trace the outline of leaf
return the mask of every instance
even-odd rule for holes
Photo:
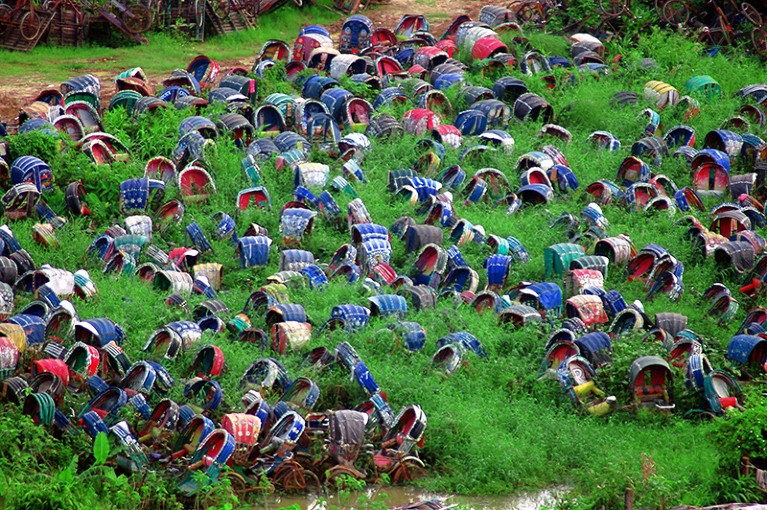
[[[69,483],[73,481],[74,477],[72,471],[70,467],[68,467],[60,472],[59,472],[58,476],[59,480]]]
[[[78,455],[73,455],[72,459],[69,464],[65,469],[58,473],[57,477],[60,480],[67,483],[70,483],[74,481],[74,475],[77,473]]]
[[[109,453],[109,443],[108,439],[107,434],[103,432],[99,432],[96,437],[93,444],[93,454],[96,461],[96,465],[103,465],[106,461],[108,457]]]

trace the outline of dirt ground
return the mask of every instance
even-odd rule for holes
[[[505,5],[510,2],[479,0],[451,0],[447,1],[441,0],[390,0],[385,3],[373,4],[371,8],[363,13],[371,19],[377,27],[394,27],[404,14],[422,14],[426,16],[430,23],[431,32],[438,37],[443,33],[453,19],[461,14],[466,14],[477,20],[481,7],[485,5]],[[338,23],[327,28],[333,29],[337,32],[342,24],[342,19]]]
[[[12,125],[16,123],[19,110],[26,105],[30,104],[42,91],[50,89],[59,89],[60,83],[47,79],[43,73],[32,73],[23,77],[9,77],[0,82],[0,120]],[[102,61],[94,60],[88,70],[78,74],[92,74],[100,79],[102,84],[102,105],[106,106],[115,91],[110,85],[114,79],[114,72],[104,70]],[[162,81],[163,77],[158,76],[151,78],[156,79],[155,83]],[[126,68],[132,67],[126,64]]]
[[[384,3],[375,3],[362,13],[368,16],[377,27],[388,27],[393,29],[403,14],[423,14],[429,19],[431,32],[439,37],[455,17],[461,14],[467,14],[473,19],[477,19],[481,6],[490,4],[504,5],[508,2],[493,0],[400,0],[389,0]],[[12,125],[16,123],[19,110],[33,100],[43,89],[58,89],[60,83],[52,82],[41,73],[31,72],[23,76],[4,78],[0,84],[0,119]],[[115,59],[92,59],[86,69],[72,75],[90,73],[102,79],[102,104],[106,105],[115,91],[108,85],[114,79]],[[223,71],[238,66],[249,68],[252,64],[253,58],[219,62]],[[326,27],[336,40],[345,16],[339,15],[339,21]],[[150,82],[157,86],[167,75],[149,76]],[[186,62],[179,62],[175,66],[169,65],[167,73],[178,67],[185,66]],[[126,60],[125,69],[142,63]]]

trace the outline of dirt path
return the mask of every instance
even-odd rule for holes
[[[505,5],[509,2],[481,0],[389,0],[387,3],[373,4],[364,14],[372,19],[376,27],[394,27],[404,14],[424,14],[430,22],[430,31],[437,37],[441,36],[454,18],[461,14],[467,14],[473,19],[477,19],[481,7],[485,5]],[[342,21],[332,27],[337,30],[341,28]]]
[[[429,19],[431,32],[438,38],[444,32],[454,18],[460,14],[467,14],[476,20],[481,6],[489,4],[504,5],[508,2],[495,0],[451,0],[447,2],[443,0],[390,0],[386,3],[374,4],[364,12],[374,23],[378,27],[388,27],[393,29],[403,14],[423,14]],[[44,89],[58,89],[61,83],[52,81],[42,73],[31,70],[23,76],[15,76],[4,78],[0,83],[0,120],[15,125],[20,109],[31,102]],[[119,59],[113,58],[88,60],[79,72],[73,71],[72,76],[88,73],[94,74],[102,80],[102,104],[105,108],[114,92],[111,85],[116,69],[125,69],[142,64],[128,57]],[[252,64],[252,56],[246,59],[219,61],[223,71],[238,66],[249,68]],[[175,66],[169,62],[167,71],[161,75],[149,75],[150,81],[157,89],[162,81]],[[336,40],[344,19],[342,15],[338,21],[326,26]],[[254,56],[257,48],[253,52]]]

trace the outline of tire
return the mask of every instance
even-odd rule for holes
[[[303,475],[306,481],[305,493],[310,494],[314,494],[319,495],[322,491],[322,486],[321,482],[319,478],[313,471],[306,469],[303,470]]]
[[[319,493],[322,487],[319,478],[312,471],[302,468],[298,463],[290,462],[279,467],[274,477],[274,483],[280,487],[285,493],[308,492],[314,492]]]
[[[619,16],[624,13],[627,9],[627,0],[599,0],[599,4],[600,8],[605,15],[613,17]]]
[[[42,26],[42,24],[39,15],[33,10],[31,11],[27,11],[21,18],[19,25],[20,32],[23,38],[29,41],[35,40],[39,36]]]
[[[412,482],[414,480],[425,476],[426,474],[423,464],[420,460],[416,458],[409,457],[404,459],[396,465],[391,473],[391,479],[394,484],[400,484]]]
[[[228,17],[230,12],[230,8],[231,8],[229,0],[217,0],[213,2],[214,10],[219,17],[223,19]]]
[[[9,4],[5,3],[0,3],[0,23],[2,23],[4,29],[10,22],[12,17],[13,12],[13,8]]]
[[[751,32],[751,39],[755,52],[759,55],[763,57],[767,56],[767,31],[761,28],[754,28]]]
[[[661,16],[662,20],[671,25],[677,26],[686,24],[689,20],[690,16],[689,6],[682,0],[669,0],[663,4],[661,11]]]
[[[741,10],[746,19],[752,24],[756,27],[761,27],[763,23],[762,17],[758,10],[754,6],[747,2],[740,3]]]
[[[0,36],[4,36],[8,30],[10,24],[11,16],[13,11],[11,6],[6,3],[0,3]]]
[[[123,22],[128,30],[137,34],[142,34],[149,30],[152,26],[153,20],[153,14],[151,10],[142,4],[135,4],[128,7],[128,9],[132,16],[128,15],[127,13],[123,15]]]
[[[223,476],[230,481],[231,487],[233,492],[238,495],[241,496],[251,491],[254,484],[250,483],[244,476],[239,473],[230,470]]]
[[[324,482],[325,485],[329,487],[336,487],[336,482],[339,478],[347,476],[352,478],[359,479],[359,474],[354,470],[348,468],[344,466],[336,465],[327,470]]]
[[[523,23],[527,23],[535,25],[541,25],[546,21],[546,17],[541,11],[540,5],[536,2],[528,2],[523,4],[516,13],[516,15]]]

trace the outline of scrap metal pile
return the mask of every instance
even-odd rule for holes
[[[641,95],[653,105],[641,113],[647,123],[614,176],[582,186],[564,151],[573,137],[556,123],[553,107],[526,84],[541,79],[554,88],[564,84],[551,69],[567,70],[566,83],[610,75],[601,41],[584,33],[570,37],[571,56],[546,56],[535,50],[502,8],[485,7],[476,22],[460,16],[438,41],[424,16],[405,15],[394,30],[375,28],[368,18],[355,14],[345,22],[337,49],[324,27],[306,26],[292,44],[269,40],[257,56],[252,70],[234,69],[220,78],[218,64],[198,56],[186,70],[173,71],[156,96],[139,67],[117,75],[108,110],[124,109],[139,122],[166,107],[190,110],[179,125],[176,150],[146,161],[145,173],[120,184],[121,223],[101,229],[87,250],[88,266],[129,282],[146,281],[187,319],[162,325],[145,341],[142,360],[129,360],[122,347],[128,340],[122,328],[107,317],[81,317],[76,310],[77,301],[99,299],[88,270],[37,265],[23,245],[34,242],[59,250],[58,232],[69,227],[62,215],[88,215],[88,191],[80,181],[65,183],[67,211],[52,211],[44,199],[55,185],[55,170],[34,155],[0,162],[6,190],[1,200],[6,220],[35,222],[33,240],[17,239],[10,224],[0,228],[0,360],[3,372],[0,399],[18,404],[35,422],[59,435],[108,433],[121,448],[117,461],[129,472],[161,465],[179,476],[179,490],[190,495],[225,471],[240,491],[257,490],[263,477],[285,490],[315,488],[341,474],[371,481],[386,472],[396,483],[424,473],[417,454],[428,419],[417,403],[394,408],[350,343],[306,350],[314,338],[337,328],[353,335],[366,329],[371,316],[385,318],[405,349],[419,351],[426,344],[426,328],[410,319],[413,312],[443,304],[470,307],[509,328],[556,325],[546,342],[542,373],[554,375],[577,407],[598,416],[614,410],[617,400],[600,389],[597,371],[611,362],[612,343],[637,333],[667,348],[668,357],[639,356],[628,375],[632,407],[671,412],[675,408],[670,365],[684,366],[702,411],[713,415],[745,405],[735,377],[710,365],[704,344],[683,315],[670,312],[648,317],[641,302],[627,303],[619,292],[604,287],[609,268],[645,285],[647,302],[662,294],[675,301],[685,292],[683,263],[663,247],[653,244],[636,249],[629,235],[612,233],[602,208],[705,213],[700,196],[722,198],[705,225],[690,213],[688,234],[701,253],[744,278],[743,296],[760,296],[767,287],[766,241],[753,230],[764,225],[766,143],[745,128],[764,124],[767,85],[754,85],[737,92],[744,104],[727,125],[700,138],[687,124],[661,130],[659,111],[678,110],[689,120],[701,111],[696,97],[723,93],[711,76],[691,77],[682,92],[663,82],[648,82]],[[39,130],[72,140],[94,163],[108,165],[131,157],[124,143],[102,129],[101,81],[87,74],[64,82],[58,90],[43,91],[20,115],[19,135]],[[509,282],[511,266],[529,263],[530,255],[520,239],[491,233],[461,217],[461,210],[485,202],[511,214],[567,196],[584,188],[587,205],[556,220],[562,241],[545,249],[545,281]],[[388,192],[412,205],[413,214],[388,225],[378,224],[354,189],[384,182],[365,173],[365,158],[371,146],[405,134],[418,137],[422,154],[412,167],[388,172]],[[185,217],[186,206],[206,203],[216,191],[216,163],[207,158],[206,147],[229,138],[242,150],[243,189],[233,198],[235,210],[217,212],[210,231]],[[223,265],[215,258],[209,238],[230,240],[243,272],[279,257],[279,271],[262,281],[245,303],[224,303],[220,298]],[[729,344],[727,357],[749,373],[767,368],[767,310],[754,306]],[[294,184],[293,198],[278,207],[279,233],[257,224],[238,225],[236,213],[256,208],[271,211],[272,199],[259,168],[270,162]],[[354,409],[315,409],[321,389],[310,377],[317,369],[349,372],[364,393]],[[225,365],[219,343],[227,337],[273,352],[273,357],[258,356],[241,377],[241,392],[226,396],[217,380]],[[336,284],[360,282],[368,296],[360,303],[338,303],[320,328],[314,327],[301,301],[302,295]],[[467,172],[484,153],[515,150],[509,123],[540,123],[540,150],[520,155],[514,169],[482,168]],[[469,359],[488,356],[485,347],[470,331],[456,331],[436,341],[434,367],[452,375]],[[348,233],[348,240],[326,261],[304,248],[316,221]],[[703,295],[708,314],[726,324],[740,306],[728,287],[716,282]],[[296,94],[275,93],[257,101],[258,80],[280,60]],[[689,163],[690,186],[678,187],[669,177],[652,171],[670,156]],[[502,72],[491,88],[468,83],[469,65]],[[339,85],[343,75],[380,91],[372,104]],[[470,267],[460,252],[473,243],[490,251],[481,267]],[[596,131],[588,138],[605,151],[619,150],[623,142],[609,132]],[[303,376],[289,375],[279,359],[296,351],[305,357]],[[413,267],[394,267],[391,248],[396,242],[416,258]],[[86,392],[92,397],[73,419],[64,412],[74,396]],[[636,91],[622,91],[613,98],[616,109],[642,101]],[[163,234],[183,226],[188,246],[168,246]],[[188,373],[170,373],[162,363],[179,358],[192,360]],[[455,84],[467,108],[454,112],[445,90]],[[401,119],[378,110],[393,103],[409,107]],[[442,168],[446,151],[460,151],[460,165]],[[176,384],[184,384],[183,398],[177,402],[166,396]],[[226,113],[204,117],[208,104],[226,105]],[[201,294],[207,299],[190,311],[186,298]],[[320,151],[333,165],[311,161],[312,151]],[[510,46],[498,38],[503,29],[515,32]],[[471,56],[467,63],[456,59],[459,48]],[[124,408],[134,409],[135,421],[125,420]],[[748,171],[734,175],[735,164]],[[523,78],[503,72],[514,68]]]

